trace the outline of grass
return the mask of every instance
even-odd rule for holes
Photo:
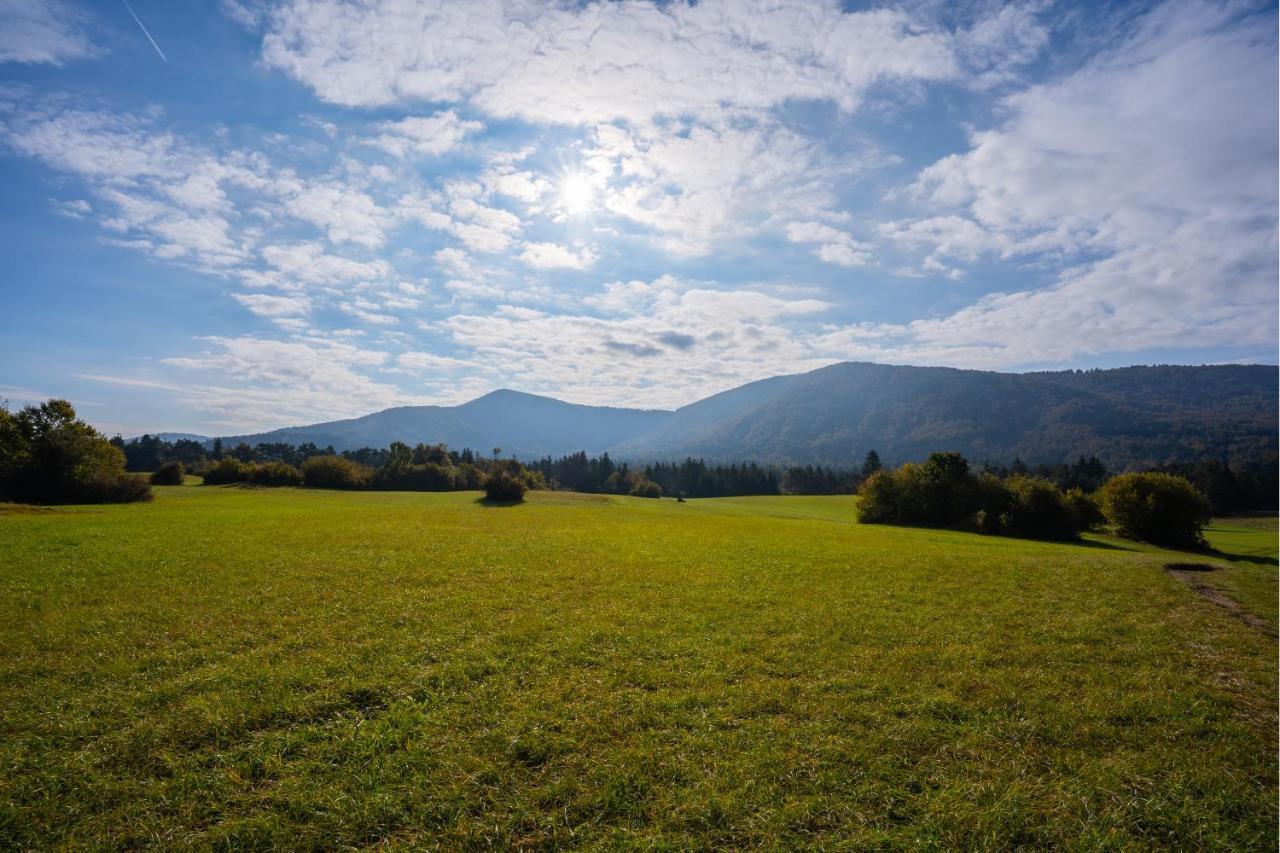
[[[1097,537],[1075,546],[851,523],[851,499],[783,497],[678,502],[535,492],[519,507],[486,507],[472,494],[353,493],[223,487],[168,487],[150,504],[0,513],[0,846],[84,848],[609,848],[1275,848],[1277,841],[1277,642],[1164,571],[1165,563],[1189,557]],[[1225,522],[1211,531],[1210,580],[1275,625],[1275,519]]]

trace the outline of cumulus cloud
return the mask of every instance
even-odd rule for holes
[[[1187,345],[1273,345],[1277,323],[1276,278],[1277,87],[1274,18],[1242,15],[1231,7],[1189,3],[1164,6],[1140,18],[1131,37],[1058,82],[1035,86],[1004,98],[1007,120],[992,129],[974,133],[969,151],[949,156],[922,170],[914,190],[945,215],[884,225],[881,234],[902,244],[927,248],[935,268],[946,268],[943,260],[970,261],[990,252],[1005,258],[1048,256],[1068,262],[1056,283],[1043,289],[990,295],[954,315],[889,329],[838,332],[841,353],[866,353],[867,333],[889,334],[900,353],[916,359],[975,365],[1009,365],[1070,359],[1085,354]]]
[[[427,116],[411,116],[398,121],[382,123],[380,134],[368,142],[400,158],[412,155],[436,156],[458,148],[467,136],[483,129],[482,122],[461,119],[452,109]]]
[[[554,243],[544,242],[526,242],[519,259],[534,269],[585,269],[595,262],[595,254],[588,248],[583,248],[576,251],[567,247]]]
[[[824,223],[810,221],[789,223],[785,230],[787,238],[790,242],[819,244],[814,253],[823,261],[847,267],[858,267],[867,265],[872,259],[869,246],[856,240],[849,234]]]

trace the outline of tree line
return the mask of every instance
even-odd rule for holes
[[[1214,514],[1208,498],[1184,477],[1164,472],[1133,472],[1110,477],[1092,494],[1077,486],[1063,490],[1049,480],[1019,472],[1002,477],[990,471],[973,472],[961,453],[937,451],[921,463],[907,463],[895,469],[876,472],[861,485],[856,512],[860,522],[934,527],[1031,538],[1066,540],[1077,538],[1080,533],[1107,525],[1119,536],[1175,547],[1203,547],[1202,531]]]
[[[543,481],[532,487],[595,493],[688,498],[786,494],[819,495],[856,493],[864,481],[883,467],[875,449],[868,452],[860,464],[843,467],[816,465],[776,466],[753,463],[713,464],[692,457],[680,462],[657,462],[636,466],[614,460],[606,453],[593,457],[581,451],[557,458],[547,457],[523,463],[522,470],[540,473]],[[201,474],[214,463],[228,457],[247,464],[284,463],[299,469],[310,457],[337,455],[374,471],[390,466],[390,473],[375,480],[387,489],[395,482],[411,483],[415,476],[426,479],[434,490],[445,486],[439,471],[408,476],[402,474],[405,453],[435,464],[455,469],[449,478],[456,488],[478,488],[491,457],[471,449],[454,450],[441,445],[421,445],[413,449],[399,442],[387,448],[362,448],[340,452],[310,443],[297,445],[281,443],[238,444],[226,449],[218,438],[209,446],[186,438],[170,442],[146,434],[137,440],[111,439],[124,454],[128,471],[154,472],[167,462],[181,462],[187,472]],[[1193,463],[1172,464],[1149,469],[1184,477],[1208,498],[1215,514],[1276,510],[1280,484],[1275,464],[1254,463],[1233,468],[1223,460],[1209,459]],[[1017,457],[1008,463],[982,462],[980,471],[1002,480],[1017,476],[1047,481],[1061,490],[1095,491],[1116,474],[1095,456],[1080,456],[1074,462],[1029,464]]]

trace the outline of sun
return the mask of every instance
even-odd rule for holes
[[[593,205],[594,197],[594,188],[586,176],[579,174],[569,174],[562,180],[560,188],[561,201],[566,211],[573,215],[580,215],[589,211]]]

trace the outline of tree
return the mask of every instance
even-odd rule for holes
[[[67,400],[53,399],[37,406],[27,406],[15,414],[0,406],[0,493],[12,499],[35,503],[97,503],[148,500],[152,494],[146,478],[126,473],[124,453],[88,424],[78,419],[72,405]]]
[[[222,439],[219,437],[214,440],[212,451],[212,459],[219,462],[223,457],[224,452]]]
[[[863,478],[867,478],[878,471],[882,470],[882,464],[879,456],[876,450],[872,449],[867,453],[861,470],[861,474]]]
[[[1212,511],[1209,501],[1185,478],[1165,473],[1150,472],[1124,474],[1111,478],[1098,493],[1099,501],[1103,514],[1119,535],[1137,540],[1182,547],[1197,547],[1203,544],[1202,530],[1211,519]]]

